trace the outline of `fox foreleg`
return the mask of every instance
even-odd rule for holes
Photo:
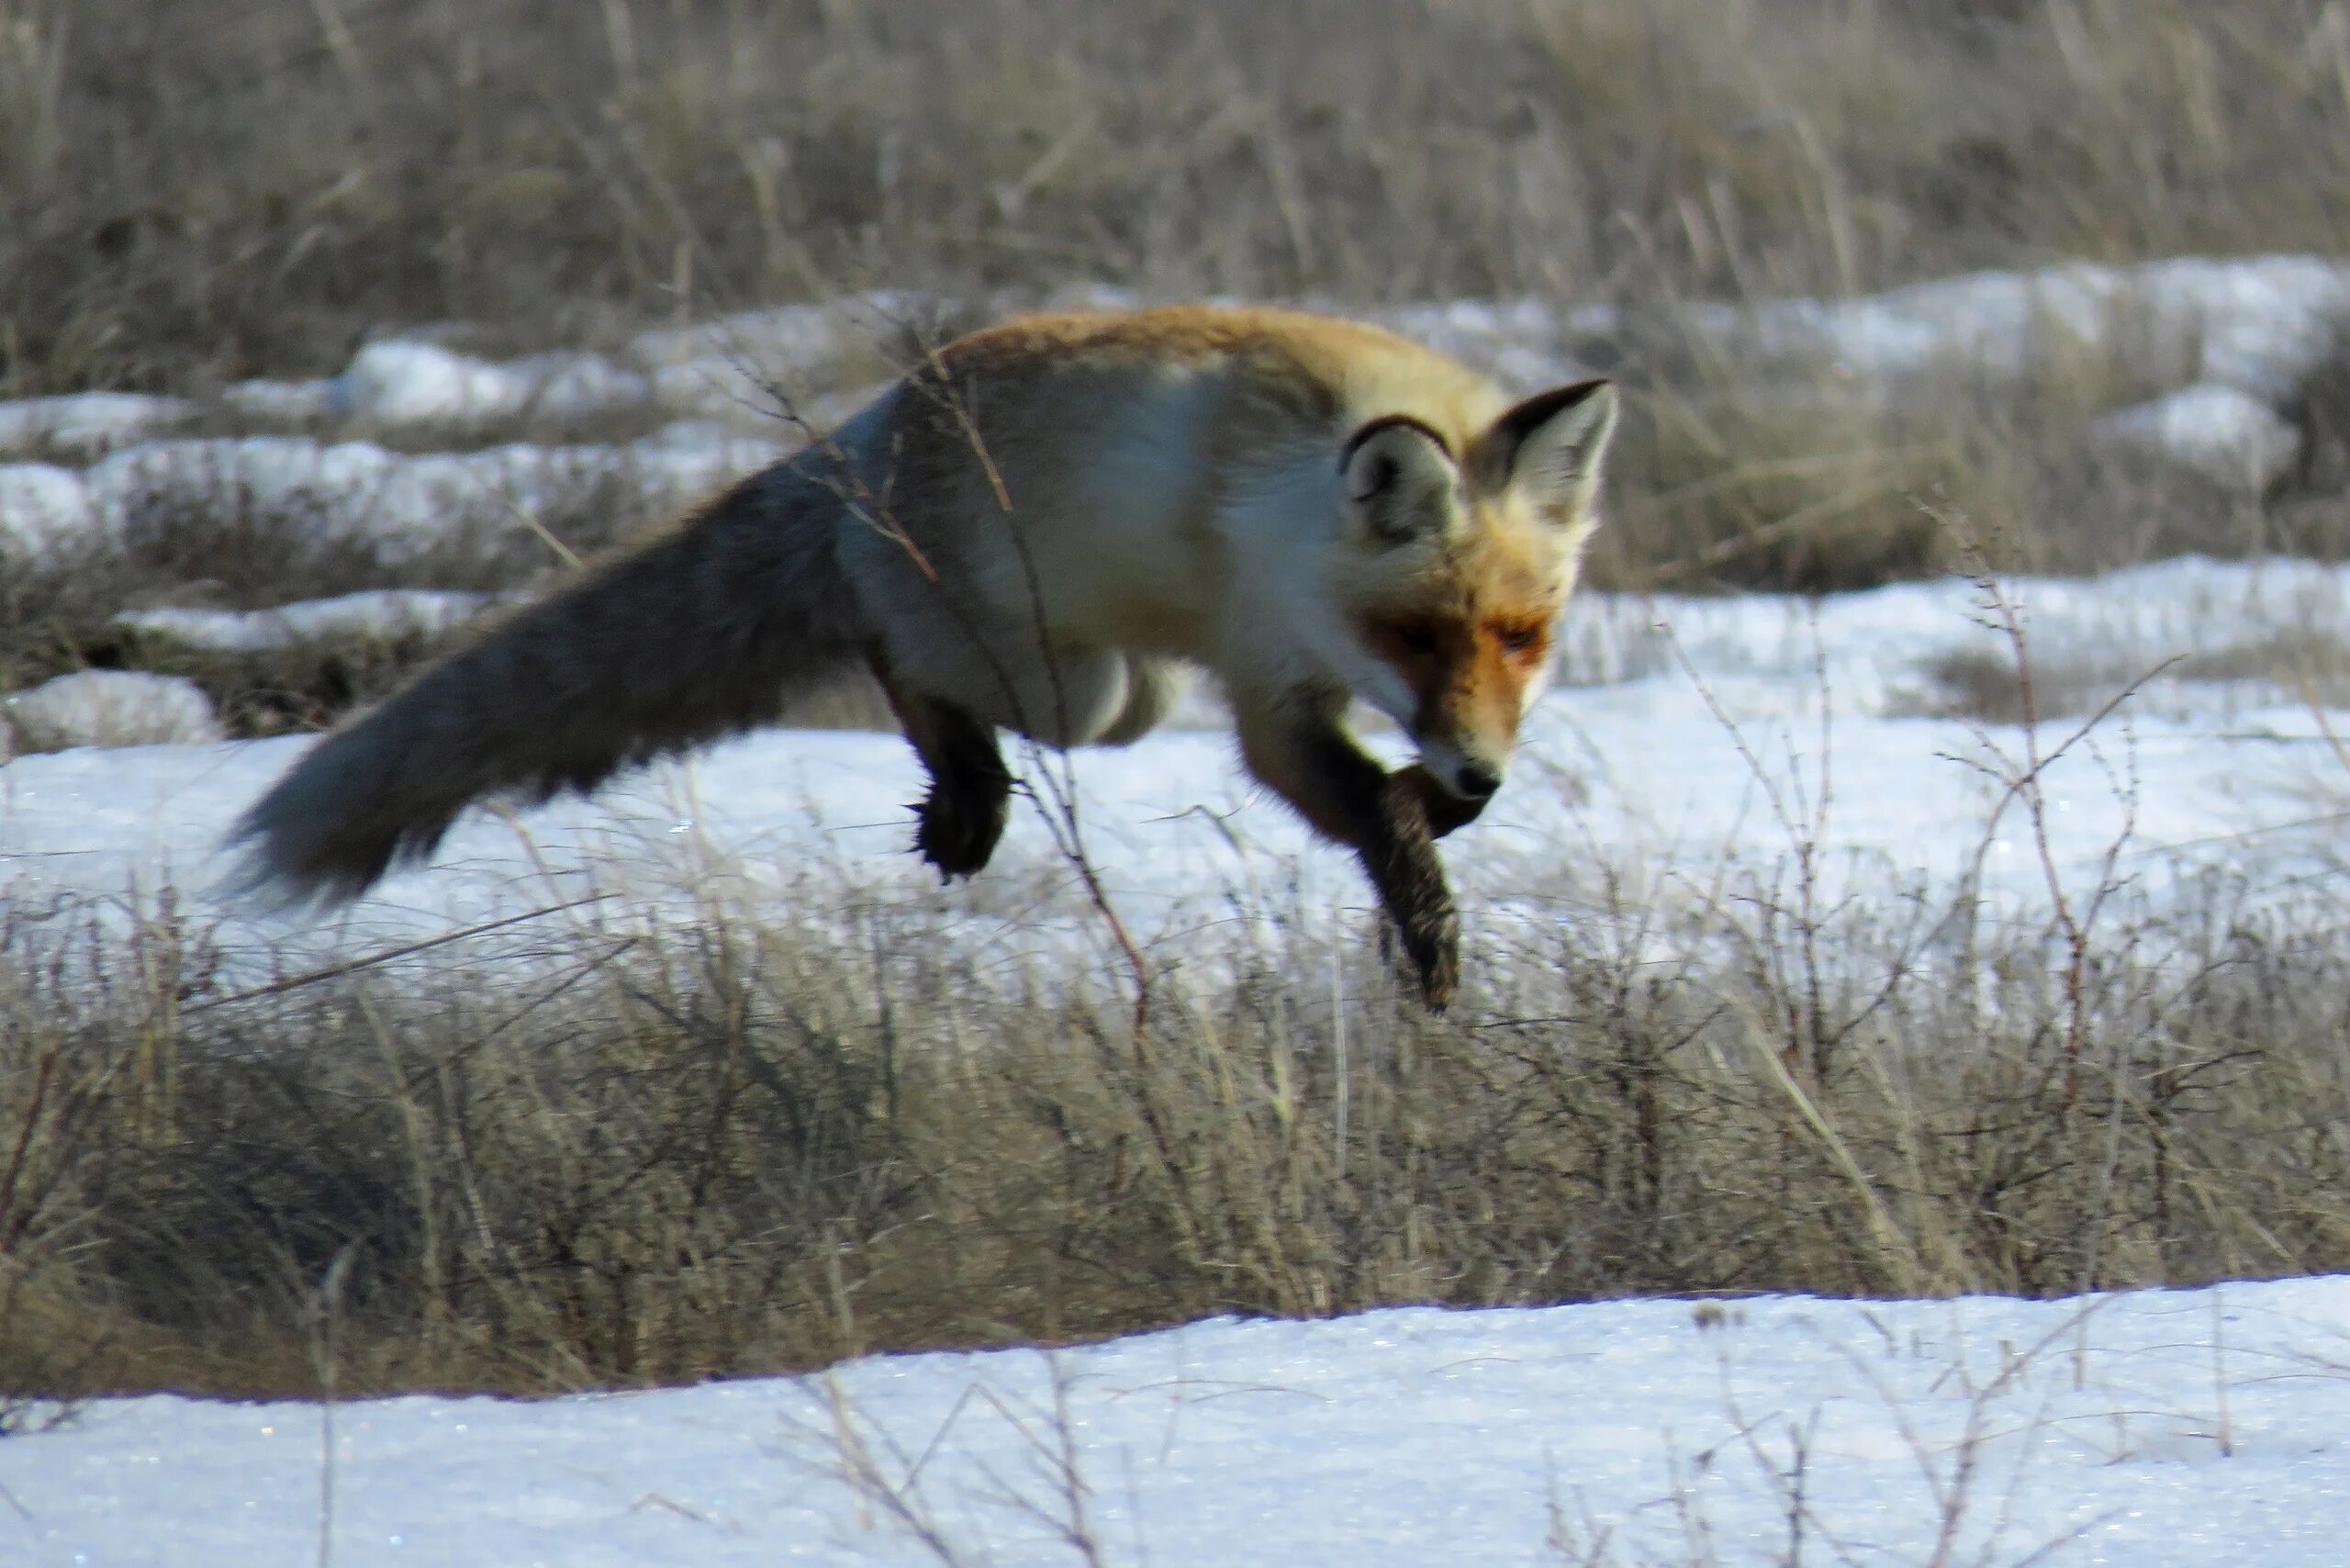
[[[930,790],[916,807],[915,851],[940,872],[943,882],[976,874],[988,863],[1007,823],[1012,779],[991,726],[956,704],[906,690],[877,664],[875,669],[892,709],[931,778]]]
[[[1417,973],[1425,1002],[1439,1012],[1455,997],[1459,973],[1459,919],[1436,846],[1430,802],[1443,792],[1416,767],[1389,773],[1346,732],[1334,711],[1307,709],[1243,718],[1240,728],[1244,755],[1252,772],[1295,807],[1318,832],[1356,850]],[[1448,813],[1445,832],[1475,815],[1474,809]]]
[[[1441,838],[1476,820],[1490,802],[1492,796],[1472,799],[1458,796],[1444,789],[1425,767],[1416,763],[1398,770],[1393,778],[1406,783],[1420,795],[1432,837]]]

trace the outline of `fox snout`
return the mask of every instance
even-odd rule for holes
[[[1444,739],[1420,739],[1419,753],[1422,765],[1443,790],[1464,802],[1482,804],[1498,791],[1504,780],[1506,759],[1483,754],[1482,749],[1469,750]]]
[[[1416,745],[1423,766],[1438,787],[1464,803],[1481,805],[1501,788],[1528,691],[1549,648],[1548,622],[1537,616],[1481,619],[1390,615],[1368,617],[1364,626],[1365,644],[1401,679],[1412,707],[1394,710]]]

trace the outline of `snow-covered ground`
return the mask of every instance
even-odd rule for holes
[[[926,1560],[906,1527],[934,1522],[957,1562],[1073,1560],[1055,1465],[1072,1455],[1104,1562],[1545,1561],[1682,1563],[1803,1561],[1862,1562],[2332,1563],[2350,1527],[2350,1282],[2307,1281],[2076,1304],[1630,1303],[1507,1313],[1383,1312],[1328,1324],[1213,1323],[1082,1350],[866,1360],[822,1382],[769,1382],[531,1405],[417,1398],[339,1407],[105,1401],[61,1428],[0,1441],[0,1562],[199,1565],[318,1556],[340,1564]],[[2349,722],[2321,705],[2350,667],[2350,568],[2181,559],[2089,581],[2009,582],[2050,716],[2035,734],[1951,710],[2011,652],[1997,604],[1955,580],[1809,601],[1585,596],[1565,626],[1563,683],[1531,718],[1513,779],[1485,818],[1445,846],[1465,897],[1472,973],[1557,923],[1604,918],[1599,901],[1737,901],[1811,854],[1821,903],[1963,898],[2036,926],[2052,895],[2118,878],[2131,906],[2176,909],[2211,892],[2286,899],[2331,887]],[[798,919],[852,921],[898,910],[993,960],[1060,965],[1103,944],[1044,811],[1023,803],[996,863],[972,885],[939,890],[906,853],[920,772],[895,736],[776,731],[642,772],[594,800],[465,819],[434,860],[330,919],[270,914],[238,898],[221,836],[305,741],[69,749],[0,761],[0,910],[118,932],[166,905],[218,945],[220,990],[602,894],[592,919],[692,919],[713,887]],[[157,503],[220,498],[379,541],[391,560],[487,517],[529,516],[605,485],[666,505],[771,459],[789,443],[760,384],[772,375],[823,424],[882,369],[874,339],[921,302],[878,298],[768,312],[638,339],[620,352],[490,362],[422,337],[374,343],[329,381],[244,383],[211,404],[108,396],[0,406],[0,564],[67,551]],[[2012,376],[2071,342],[2119,345],[2162,399],[2109,416],[2093,435],[2256,485],[2298,451],[2284,405],[2350,299],[2350,267],[2304,257],[1978,274],[1862,300],[1692,308],[1685,326],[1750,359],[1823,359],[1891,395],[1922,374]],[[1014,761],[1048,801],[1069,780],[1084,849],[1127,925],[1166,963],[1259,917],[1367,920],[1360,874],[1248,783],[1209,698],[1133,749]],[[385,593],[247,613],[126,607],[132,633],[218,651],[443,630],[481,608],[474,598]],[[1398,308],[1387,320],[1526,385],[1572,375],[1577,353],[1639,323],[1522,302]],[[61,734],[207,734],[185,688],[129,672],[0,698],[0,752]],[[538,924],[412,956],[407,973],[489,964],[544,944]],[[652,433],[602,444],[523,440],[473,450],[403,451],[601,419]],[[2145,687],[2076,739],[2082,719],[2149,671]]]
[[[1639,1301],[1507,1311],[1388,1310],[1327,1322],[1215,1320],[1083,1349],[867,1358],[822,1375],[526,1403],[422,1396],[320,1406],[148,1398],[97,1402],[61,1428],[0,1442],[0,1559],[57,1568],[224,1568],[295,1561],[442,1568],[811,1562],[1181,1565],[1513,1563],[2127,1565],[2131,1568],[2333,1568],[2350,1538],[2350,1279],[2314,1279],[2059,1302]]]
[[[1815,845],[1822,894],[1954,896],[1975,877],[1994,905],[2030,921],[2049,898],[2028,804],[2010,789],[2031,756],[2020,726],[1922,713],[1938,700],[1933,666],[1957,654],[2006,657],[1977,586],[1949,580],[1809,601],[1768,596],[1667,599],[1589,595],[1569,617],[1563,684],[1532,714],[1514,778],[1482,821],[1447,844],[1472,909],[1472,943],[1584,913],[1580,902],[1602,868],[1627,877],[1634,897],[1772,882],[1804,844]],[[219,843],[235,816],[309,743],[300,740],[28,755],[0,767],[0,894],[28,907],[61,890],[151,903],[168,888],[184,914],[216,929],[232,977],[358,953],[605,891],[656,910],[714,874],[804,918],[889,902],[934,913],[1002,955],[1051,948],[1097,928],[1041,811],[1023,805],[996,862],[974,884],[940,890],[905,851],[922,778],[907,746],[891,734],[769,731],[642,772],[601,795],[511,817],[476,812],[428,868],[394,876],[369,898],[326,922],[269,915],[237,899]],[[2043,822],[2059,875],[2076,896],[2113,865],[2137,893],[2158,903],[2213,870],[2292,886],[2333,866],[2332,812],[2349,779],[2324,732],[2334,722],[2294,690],[2289,646],[2274,678],[2156,679],[2042,771]],[[1163,732],[1129,749],[1083,752],[1071,764],[1084,846],[1136,935],[1180,951],[1184,933],[1233,913],[1359,909],[1367,895],[1346,856],[1318,844],[1238,770],[1228,734],[1203,727]],[[2037,745],[2053,752],[2100,702],[2175,655],[2232,653],[2255,659],[2283,628],[2350,648],[2350,570],[2282,560],[2242,565],[2183,559],[2090,580],[2011,583],[2043,693],[2070,688],[2077,711],[2042,722]],[[1015,758],[1049,798],[1058,762]]]

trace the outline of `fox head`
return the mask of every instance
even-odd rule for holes
[[[1343,528],[1338,588],[1351,645],[1345,673],[1356,695],[1393,718],[1415,739],[1423,764],[1441,787],[1464,801],[1481,801],[1500,788],[1523,713],[1548,680],[1554,624],[1576,581],[1604,454],[1617,420],[1617,398],[1610,383],[1594,379],[1528,398],[1463,442],[1406,415],[1374,419],[1353,432],[1341,459]]]

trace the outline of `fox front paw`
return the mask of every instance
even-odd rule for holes
[[[1424,769],[1415,767],[1385,776],[1377,810],[1360,853],[1388,917],[1391,929],[1418,980],[1421,996],[1430,1011],[1440,1013],[1454,1000],[1460,979],[1460,919],[1433,839],[1438,826],[1431,819],[1431,804],[1443,795]]]
[[[1000,796],[986,799],[934,791],[914,808],[917,817],[914,848],[921,857],[938,870],[943,883],[975,874],[986,866],[1006,825],[1009,800]]]
[[[1456,997],[1460,980],[1459,924],[1456,913],[1448,908],[1408,921],[1398,933],[1418,979],[1422,1001],[1432,1013],[1443,1013]]]
[[[1482,814],[1492,797],[1471,799],[1452,794],[1444,789],[1424,765],[1416,763],[1398,770],[1396,776],[1417,796],[1427,819],[1431,837],[1440,838],[1472,822]]]
[[[1406,986],[1415,982],[1423,1004],[1433,1014],[1443,1014],[1457,996],[1460,976],[1460,929],[1457,913],[1449,906],[1439,909],[1420,911],[1405,918],[1390,912],[1389,918],[1381,922],[1377,947],[1381,958]]]

